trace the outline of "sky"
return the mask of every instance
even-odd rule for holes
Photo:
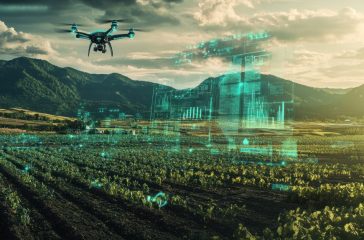
[[[145,80],[169,85],[178,88],[194,87],[210,76],[218,76],[230,71],[226,59],[215,57],[197,60],[181,66],[174,64],[174,56],[183,51],[189,46],[215,39],[219,39],[236,34],[265,31],[270,33],[269,50],[272,54],[271,63],[263,72],[310,86],[326,88],[348,88],[364,84],[364,5],[361,0],[184,0],[61,0],[0,0],[0,59],[9,60],[16,57],[23,56],[44,59],[58,66],[69,67],[92,73],[119,73],[136,80]],[[80,30],[90,32],[108,28],[110,24],[99,24],[98,19],[121,19],[128,19],[128,23],[121,23],[119,28],[144,28],[151,31],[136,33],[135,39],[124,39],[113,42],[114,55],[91,52],[90,58],[87,56],[88,40],[78,39],[67,33],[59,33],[54,29],[59,29],[61,23],[76,23],[85,24]]]

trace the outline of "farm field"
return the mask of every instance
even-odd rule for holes
[[[213,150],[203,145],[202,137],[189,135],[179,136],[177,149],[175,136],[149,135],[98,135],[76,134],[63,135],[51,134],[0,134],[0,239],[335,239],[364,239],[364,130],[363,126],[316,124],[311,125],[297,125],[293,137],[297,142],[297,158],[277,159],[267,159],[264,155],[244,153],[238,150],[226,150],[223,136],[214,136]],[[253,138],[264,140],[280,137],[262,135]]]

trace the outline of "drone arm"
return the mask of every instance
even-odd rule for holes
[[[90,35],[86,33],[82,32],[78,32],[77,30],[76,34],[76,38],[86,39],[90,39]]]
[[[112,46],[110,42],[107,42],[110,49],[111,55],[112,57],[113,55],[113,51]]]
[[[108,29],[105,33],[107,35],[114,31],[116,29],[112,27]]]
[[[90,54],[90,50],[93,43],[91,40],[88,50],[88,57]]]
[[[109,40],[116,40],[126,38],[130,38],[130,35],[128,34],[115,34],[117,35],[113,35],[109,37]]]

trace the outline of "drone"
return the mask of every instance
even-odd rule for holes
[[[128,33],[120,34],[111,34],[118,30],[119,22],[125,22],[125,19],[119,19],[117,20],[102,20],[98,22],[103,23],[111,23],[111,27],[105,31],[97,31],[90,33],[80,32],[77,28],[82,26],[75,23],[71,24],[66,23],[61,25],[67,25],[71,27],[70,29],[66,30],[62,29],[57,32],[66,32],[74,34],[76,38],[90,40],[88,51],[88,57],[90,54],[90,50],[94,44],[93,50],[96,52],[101,52],[105,54],[107,51],[107,44],[110,50],[111,56],[113,56],[113,49],[110,41],[117,40],[126,38],[133,39],[135,36],[135,32],[138,31],[142,32],[147,30],[131,28],[127,29],[121,29],[129,32]]]

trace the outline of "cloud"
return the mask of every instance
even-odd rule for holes
[[[243,3],[241,0],[204,0],[199,5],[199,10],[194,14],[194,18],[201,27],[214,30],[229,30],[244,29],[244,31],[252,31],[265,29],[270,32],[273,36],[282,41],[306,41],[329,40],[336,40],[352,33],[356,31],[359,25],[364,22],[364,16],[352,8],[344,8],[339,11],[335,11],[323,9],[315,10],[302,10],[292,9],[288,11],[274,12],[260,12],[256,13],[251,16],[247,16],[236,11],[236,6]]]
[[[313,51],[312,51],[305,49],[299,49],[294,51],[293,52],[292,57],[287,59],[287,61],[291,67],[298,66],[302,66],[306,67],[312,65],[316,65],[321,64],[328,61],[333,58],[331,54],[330,54]]]
[[[335,56],[339,59],[348,59],[359,60],[363,60],[364,58],[364,47],[354,50],[346,50],[339,53]]]
[[[41,38],[41,37],[22,32],[18,32],[13,28],[7,26],[4,22],[0,21],[0,53],[5,55],[12,56],[25,56],[38,57],[42,55],[47,55],[51,54],[55,52],[48,41]]]
[[[250,4],[250,1],[234,0],[204,0],[199,3],[199,9],[194,13],[193,17],[196,19],[200,26],[218,26],[225,27],[234,23],[239,22],[243,24],[248,24],[248,19],[241,16],[235,11],[235,7],[241,4],[246,3]]]
[[[327,76],[323,76],[319,69],[331,66],[332,54],[330,54],[304,49],[295,49],[284,61],[284,66],[285,64],[284,72],[282,76],[288,79],[293,80],[304,84],[313,85],[317,83],[319,79],[321,83],[327,80]]]
[[[56,0],[35,0],[30,2],[26,0],[3,0],[0,4],[3,8],[3,16],[12,18],[17,22],[24,22],[25,19],[31,19],[36,22],[42,22],[46,21],[52,23],[62,22],[62,19],[72,19],[69,21],[91,20],[95,21],[100,17],[107,19],[116,19],[125,18],[138,25],[137,27],[163,25],[174,25],[179,24],[179,19],[170,11],[174,6],[183,2],[183,0],[105,0],[101,1],[93,0],[64,0],[60,1]],[[78,13],[87,11],[91,15],[81,14]],[[25,11],[28,15],[23,15]],[[34,11],[38,9],[43,11]],[[12,11],[4,11],[7,9]]]
[[[169,10],[175,6],[175,5],[184,2],[181,0],[126,0],[122,1],[116,0],[106,0],[102,1],[90,0],[81,0],[82,3],[88,6],[104,11],[103,18],[110,19],[118,19],[123,18],[127,19],[133,23],[138,24],[138,27],[145,26],[168,25],[174,25],[179,24],[179,19]]]
[[[361,61],[363,62],[350,64],[350,63],[339,64],[319,69],[318,72],[322,74],[324,77],[324,81],[326,80],[329,84],[327,85],[331,86],[334,85],[339,86],[344,88],[353,87],[360,85],[363,85],[364,83],[362,76],[364,75],[364,61]]]
[[[200,26],[210,27],[215,26],[219,26],[223,27],[230,26],[235,26],[243,24],[243,26],[251,25],[249,17],[243,15],[239,13],[236,9],[240,6],[244,6],[248,8],[253,9],[259,4],[276,2],[291,1],[289,0],[201,0],[198,5],[198,10],[192,16],[196,19]]]
[[[326,10],[318,10],[314,11],[306,10],[302,11],[296,10],[292,10],[287,12],[257,15],[255,19],[258,20],[252,22],[259,24],[259,21],[264,25],[270,28],[273,35],[279,39],[287,41],[293,41],[302,40],[306,41],[329,40],[336,40],[355,32],[360,23],[362,23],[364,19],[362,15],[352,8],[345,8],[337,12]]]
[[[292,51],[284,60],[284,71],[280,72],[279,76],[305,85],[317,87],[332,87],[345,88],[358,86],[363,84],[364,66],[364,59],[359,57],[362,53],[363,49],[360,48],[356,50],[344,51],[340,53],[309,50],[305,48],[300,48]],[[277,75],[276,69],[272,69],[272,74]]]

